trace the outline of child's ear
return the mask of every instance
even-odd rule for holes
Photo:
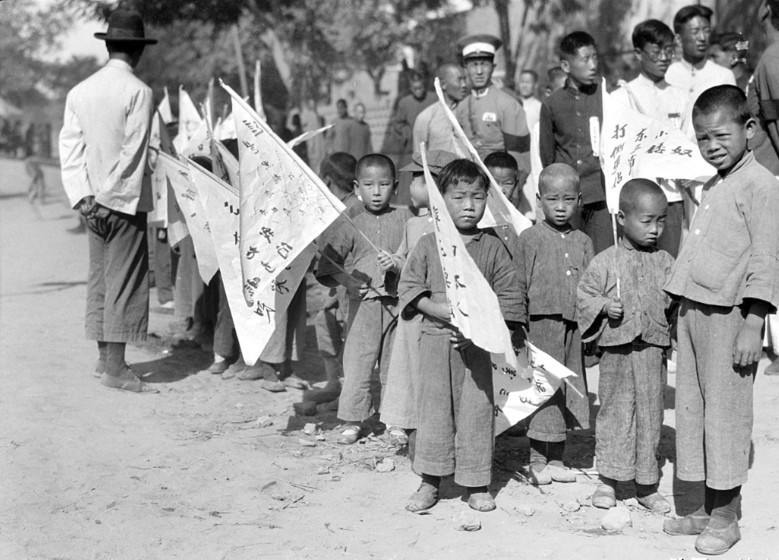
[[[577,207],[581,207],[583,205],[583,201],[581,191],[578,195],[577,200]]]
[[[353,182],[353,190],[356,190],[359,186],[359,184],[357,180],[355,179]]]
[[[399,186],[399,182],[397,179],[394,181],[393,190],[393,194],[397,194],[398,184]]]
[[[625,219],[625,215],[623,211],[619,209],[617,216],[617,221],[619,225],[624,227]]]
[[[571,73],[570,72],[570,66],[569,62],[566,58],[562,58],[560,64],[560,68],[567,74]]]
[[[756,132],[757,126],[756,120],[754,118],[750,118],[745,124],[746,136],[748,140],[752,140]]]

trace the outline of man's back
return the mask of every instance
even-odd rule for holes
[[[129,64],[113,58],[100,70],[77,85],[69,92],[66,103],[65,120],[61,137],[61,154],[63,166],[63,180],[68,191],[67,167],[75,164],[73,150],[78,150],[83,146],[88,182],[96,198],[101,204],[118,211],[133,214],[137,210],[151,210],[150,192],[142,194],[146,159],[152,106],[152,90],[134,75]]]

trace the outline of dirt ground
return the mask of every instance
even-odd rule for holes
[[[253,382],[229,381],[198,371],[208,364],[210,355],[167,334],[171,316],[160,312],[153,295],[149,344],[129,349],[129,361],[162,390],[158,395],[134,395],[104,388],[90,373],[97,352],[83,334],[87,265],[86,237],[66,232],[77,220],[64,202],[55,167],[45,170],[53,199],[40,208],[30,207],[24,195],[27,181],[19,163],[0,159],[0,457],[0,559],[96,559],[415,558],[670,559],[697,558],[692,537],[668,537],[661,532],[662,518],[625,501],[633,524],[612,535],[599,529],[604,512],[591,507],[587,498],[596,486],[592,466],[593,432],[571,434],[566,459],[578,471],[578,483],[534,488],[523,477],[528,451],[525,437],[498,437],[492,489],[497,493],[498,511],[478,515],[480,532],[457,531],[454,520],[468,508],[459,489],[449,484],[440,503],[425,516],[404,512],[404,502],[417,485],[404,452],[391,447],[381,434],[352,447],[338,446],[335,413],[323,406],[316,417],[295,417],[291,405],[301,397],[298,391],[270,395]],[[743,492],[742,540],[724,559],[779,559],[779,378],[760,375],[755,384],[754,464]],[[674,499],[676,514],[686,514],[701,494],[700,486],[674,482],[674,376],[670,376],[662,444],[663,476],[660,491]],[[323,380],[311,326],[306,359],[295,370],[312,383]],[[597,367],[589,372],[590,398],[596,405]],[[305,423],[321,423],[320,437],[304,433]],[[314,312],[318,291],[311,289],[309,313]],[[257,419],[268,416],[272,424],[263,426]],[[629,487],[620,496],[629,499]]]

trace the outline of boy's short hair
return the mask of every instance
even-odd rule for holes
[[[329,176],[339,189],[348,191],[352,189],[356,174],[357,159],[349,153],[341,152],[336,152],[329,155],[321,161],[319,174],[322,179]]]
[[[730,85],[719,85],[706,90],[697,98],[693,107],[692,114],[693,121],[699,115],[708,115],[720,110],[728,111],[736,123],[742,125],[746,124],[752,117],[744,92],[736,86]]]
[[[566,58],[573,57],[577,55],[579,49],[589,46],[597,48],[594,38],[589,33],[582,31],[575,31],[562,38],[559,49],[561,57]]]
[[[355,172],[355,176],[358,177],[365,168],[372,167],[379,167],[387,169],[391,172],[394,181],[396,177],[396,169],[392,159],[382,154],[374,153],[372,154],[368,154],[364,156],[357,161]]]
[[[518,164],[516,160],[512,155],[505,151],[496,151],[498,152],[493,152],[486,156],[484,160],[485,166],[489,168],[491,167],[518,171]]]
[[[737,44],[743,40],[743,36],[737,32],[728,31],[728,32],[719,33],[712,36],[710,42],[712,46],[716,45],[720,47],[722,51],[728,52],[738,52]]]
[[[489,188],[489,179],[481,168],[475,163],[467,159],[457,159],[448,164],[442,171],[438,178],[438,189],[444,195],[449,187],[457,184],[462,181],[471,184],[478,180],[486,192]]]
[[[701,17],[705,19],[710,23],[714,11],[706,6],[696,4],[683,7],[676,14],[673,21],[673,28],[675,33],[680,34],[685,24],[695,17]]]
[[[339,105],[348,106],[347,101],[344,99],[342,98],[337,100],[336,105],[337,106]]]
[[[619,199],[619,210],[626,214],[630,213],[635,209],[638,199],[644,195],[649,195],[666,200],[665,194],[659,186],[652,180],[640,178],[630,180],[624,184],[620,192]]]
[[[578,192],[580,189],[580,177],[577,171],[570,165],[563,163],[554,163],[544,168],[539,176],[538,192],[541,194],[545,191],[548,183],[556,179],[568,179],[574,181]]]
[[[424,79],[420,72],[416,70],[411,70],[408,77],[409,83],[416,82],[424,82]]]
[[[656,19],[649,19],[636,25],[632,34],[632,44],[635,49],[642,49],[649,44],[660,45],[674,41],[674,32],[663,22]]]
[[[520,75],[527,74],[533,77],[534,82],[538,82],[538,78],[539,78],[538,74],[535,70],[531,69],[522,69],[520,73]]]

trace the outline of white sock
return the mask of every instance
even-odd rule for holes
[[[220,363],[225,361],[226,359],[226,358],[216,353],[214,353],[214,363]]]

